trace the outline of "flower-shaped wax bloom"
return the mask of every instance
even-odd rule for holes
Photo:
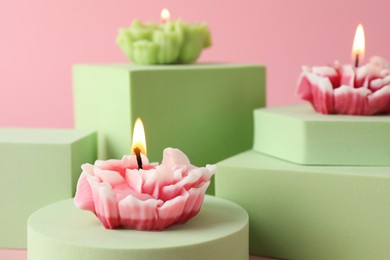
[[[203,48],[211,46],[211,38],[210,33],[206,24],[202,23],[200,24],[189,24],[184,27],[184,40],[180,50],[179,59],[178,57],[180,63],[191,63],[196,61],[200,54]]]
[[[216,170],[216,166],[196,167],[190,164],[188,157],[178,149],[166,148],[163,155],[163,160],[160,165],[150,164],[146,157],[142,155],[143,169],[138,170],[137,160],[135,155],[124,156],[121,160],[96,161],[94,165],[88,164],[82,165],[82,173],[79,179],[74,202],[76,207],[93,212],[107,229],[117,229],[122,228],[144,230],[162,230],[172,225],[184,223],[196,215],[201,208],[206,190],[210,183],[210,179]]]
[[[314,67],[303,67],[303,71],[298,81],[298,88],[297,93],[301,98],[310,102],[316,111],[325,114],[367,115],[386,114],[390,114],[390,71],[388,62],[385,59],[375,56],[370,59],[368,63],[360,67],[356,68],[350,65],[340,66],[336,61],[332,66]]]
[[[211,38],[210,33],[206,24],[187,24],[179,20],[171,21],[161,24],[150,23],[144,24],[138,20],[134,20],[132,24],[129,28],[121,28],[117,37],[116,42],[122,50],[127,58],[137,64],[164,64],[187,63],[195,62],[201,53],[202,49],[211,46]]]

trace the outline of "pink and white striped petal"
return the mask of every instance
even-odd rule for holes
[[[183,191],[181,195],[174,198],[165,202],[162,206],[157,208],[158,219],[159,219],[158,223],[156,223],[156,230],[162,230],[178,222],[180,218],[183,213],[186,202],[189,196],[189,195],[187,191]]]
[[[388,85],[373,93],[372,95],[368,96],[368,105],[369,103],[370,114],[376,114],[380,112],[384,113],[385,114],[390,114],[390,85]]]
[[[157,207],[164,203],[160,200],[152,199],[145,200],[141,200],[135,197],[131,196],[127,196],[126,198],[120,201],[118,206],[119,210],[120,220],[121,218],[121,224],[123,228],[128,228],[140,230],[156,230],[156,224],[158,221],[157,211]]]
[[[110,186],[102,184],[98,185],[97,189],[98,195],[98,201],[96,211],[97,216],[106,228],[110,229],[114,229],[119,227],[120,225],[118,207],[113,193]]]
[[[210,183],[211,182],[206,182],[201,184],[198,188],[191,188],[188,192],[189,196],[184,207],[183,212],[183,213],[178,221],[180,223],[184,223],[186,222],[198,213],[200,210],[204,199],[205,193]]]
[[[87,180],[87,175],[83,172],[78,180],[76,192],[74,200],[74,205],[79,208],[84,210],[88,210],[94,212],[95,214],[95,209],[93,197],[91,188]]]
[[[335,112],[339,114],[354,115],[368,115],[369,108],[368,103],[368,96],[372,93],[369,89],[365,88],[354,88],[350,86],[343,85],[339,88],[335,89],[334,93],[335,99]]]

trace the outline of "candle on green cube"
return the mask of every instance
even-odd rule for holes
[[[137,64],[165,64],[192,63],[196,61],[203,49],[211,46],[211,36],[208,27],[206,23],[186,23],[181,20],[167,21],[161,24],[153,23],[143,23],[139,20],[134,20],[132,24],[129,28],[120,28],[116,41],[119,46],[127,58]]]

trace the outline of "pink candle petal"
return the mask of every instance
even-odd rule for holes
[[[205,182],[200,185],[200,187],[196,188],[191,188],[188,192],[189,196],[184,207],[183,212],[179,220],[179,223],[184,223],[186,222],[198,213],[201,208],[204,199],[205,193],[210,183],[209,182]]]
[[[157,214],[157,206],[161,205],[164,202],[153,199],[144,200],[144,201],[132,196],[128,196],[119,202],[119,211],[122,227],[135,229],[142,230],[154,230],[158,219]]]
[[[299,78],[298,83],[297,95],[304,100],[309,101],[310,101],[313,99],[312,92],[312,85],[310,81],[308,79],[305,73],[302,73]]]
[[[372,56],[369,61],[369,64],[371,64],[378,67],[382,69],[388,69],[389,67],[389,62],[385,59],[383,57],[377,56]]]
[[[136,191],[140,193],[142,192],[143,180],[143,179],[139,170],[133,170],[127,169],[126,174],[126,180],[130,187]]]
[[[101,182],[100,181],[97,177],[93,176],[89,175],[91,176],[87,176],[87,179],[90,186],[92,192],[92,196],[94,203],[94,211],[96,215],[99,207],[100,200],[99,202],[99,196],[98,189],[99,187]],[[102,185],[109,185],[106,183]]]
[[[207,165],[206,167],[202,167],[194,169],[189,172],[187,176],[183,177],[184,178],[174,184],[162,187],[160,194],[160,197],[164,200],[168,200],[182,193],[183,190],[188,190],[193,187],[198,187],[201,183],[210,181],[211,176],[215,173],[216,169],[216,165]]]
[[[215,174],[217,170],[217,166],[216,165],[208,164],[207,164],[205,168],[208,170],[204,171],[203,176],[203,180],[205,181],[209,181],[214,174]]]
[[[369,110],[367,96],[372,93],[369,89],[363,88],[354,88],[350,86],[345,86],[345,85],[335,90],[335,111],[340,114],[355,115],[367,115]]]
[[[127,183],[121,183],[123,184],[116,185],[114,189],[113,188],[114,191],[116,200],[118,203],[123,199],[130,195],[141,200],[145,200],[152,199],[154,198],[152,196],[148,194],[144,194],[136,191],[130,187],[129,186]]]
[[[124,182],[125,181],[124,179],[118,172],[109,170],[101,170],[100,168],[96,167],[94,167],[94,175],[99,178],[104,182],[106,182],[110,184],[111,186],[119,184]]]
[[[96,210],[97,215],[105,227],[109,229],[114,229],[120,226],[119,215],[117,204],[113,193],[110,186],[108,185],[104,185],[105,183],[98,185],[98,193],[99,201]]]
[[[319,112],[325,114],[329,114],[333,113],[334,109],[333,98],[333,88],[329,79],[327,78],[318,78],[316,84],[312,85],[313,107]]]
[[[175,182],[182,179],[182,170],[180,169],[174,170],[174,174],[172,174],[172,169],[165,165],[159,165],[157,168],[158,174],[157,172],[158,178],[158,182],[160,187],[173,184]]]
[[[386,114],[390,114],[390,85],[387,85],[374,93],[368,97],[368,101],[370,110],[370,114],[376,114],[380,112],[381,111]]]
[[[158,198],[159,190],[159,186],[158,180],[157,169],[150,169],[152,170],[143,171],[145,170],[140,170],[140,173],[143,179],[142,193],[150,194],[151,195],[155,198]]]
[[[162,164],[170,168],[173,168],[177,166],[178,165],[190,165],[190,163],[189,159],[183,152],[178,149],[172,148],[166,148],[165,150],[164,148]]]
[[[116,160],[112,159],[110,160],[105,161],[101,160],[97,160],[94,165],[102,170],[108,170],[120,172],[124,169],[122,160]]]
[[[172,225],[178,221],[183,213],[184,208],[189,195],[188,192],[184,191],[181,195],[176,197],[171,200],[165,202],[161,207],[157,208],[157,212],[159,221],[158,222],[156,226],[156,230],[162,230]]]
[[[353,67],[348,65],[341,67],[340,84],[340,85],[335,87],[336,88],[341,86],[341,85],[354,86],[355,76],[355,71]]]
[[[202,171],[195,170],[191,170],[188,175],[178,182],[174,184],[167,186],[162,187],[161,193],[160,196],[163,200],[169,200],[177,196],[183,192],[183,190],[188,190],[192,187],[196,186],[196,185],[201,179],[202,175]]]
[[[378,90],[390,84],[390,76],[387,76],[383,78],[378,78],[374,80],[372,80],[370,85],[370,89],[374,91]]]
[[[77,184],[77,188],[75,196],[74,201],[75,206],[81,209],[91,211],[95,213],[95,211],[94,200],[93,200],[91,188],[84,173],[82,173],[79,179]]]
[[[327,66],[324,66],[320,67],[313,67],[312,70],[313,73],[321,77],[322,78],[328,78],[331,84],[332,88],[335,87],[339,86],[340,82],[340,78],[337,71],[338,71],[338,69],[331,67]]]

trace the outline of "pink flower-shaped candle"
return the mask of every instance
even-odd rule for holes
[[[137,160],[135,155],[124,156],[121,160],[96,161],[94,165],[88,164],[82,164],[82,173],[78,182],[76,195],[74,201],[76,207],[93,212],[100,220],[104,226],[109,229],[125,228],[143,230],[162,230],[172,225],[186,222],[197,214],[201,207],[206,190],[210,183],[210,179],[216,170],[216,166],[196,167],[190,164],[188,157],[178,149],[166,148],[163,154],[163,159],[161,165],[150,164],[145,156],[142,155],[143,169],[138,169]]]
[[[376,56],[371,58],[367,64],[359,67],[359,60],[363,59],[365,48],[365,40],[363,27],[360,23],[356,30],[352,51],[352,56],[355,61],[355,66],[349,65],[340,66],[338,62],[330,66],[303,67],[303,71],[298,81],[298,88],[297,93],[301,98],[310,102],[316,111],[325,114],[367,115],[386,114],[390,114],[390,71],[388,62],[383,58]]]
[[[352,65],[348,65],[340,66],[336,61],[332,66],[314,67],[303,67],[303,71],[299,79],[297,93],[301,98],[310,102],[316,111],[325,114],[371,115],[378,114],[390,114],[390,69],[387,61],[380,57],[372,57],[368,63],[355,69]]]

